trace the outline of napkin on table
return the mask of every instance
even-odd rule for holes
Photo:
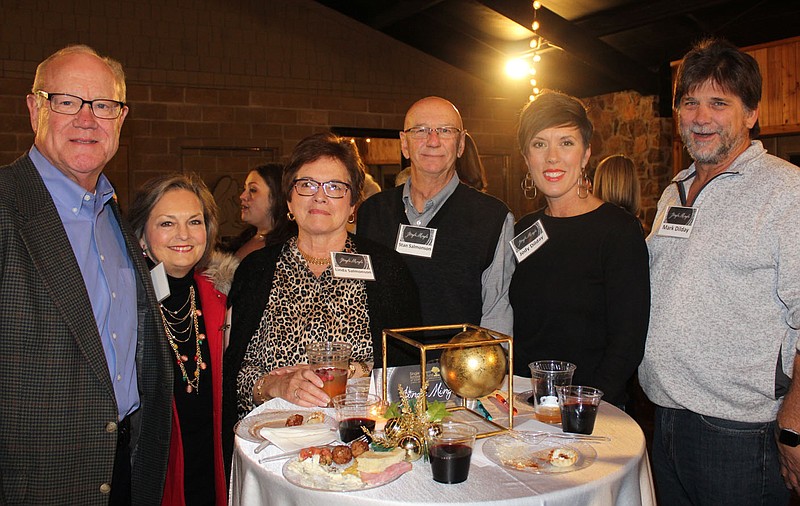
[[[337,433],[333,428],[326,424],[316,424],[303,426],[272,428],[261,428],[259,432],[260,435],[285,452],[289,452],[299,450],[306,447],[327,444],[337,439]]]

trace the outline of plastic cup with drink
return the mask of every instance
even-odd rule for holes
[[[560,405],[562,425],[562,431],[566,432],[584,434],[592,434],[596,418],[598,408],[603,392],[593,387],[570,385],[558,387],[558,393]]]
[[[381,398],[376,395],[349,389],[345,393],[332,398],[341,441],[348,443],[365,434],[363,427],[375,431],[376,421],[385,411]]]
[[[323,382],[323,390],[331,399],[327,407],[332,407],[334,397],[345,392],[347,382],[352,351],[352,347],[349,343],[338,341],[332,342],[322,342],[309,344],[306,349],[309,365]]]
[[[549,360],[531,362],[529,366],[532,378],[534,413],[536,418],[544,423],[557,424],[561,422],[561,412],[559,406],[557,387],[571,384],[573,374],[576,368],[574,364],[565,361]]]
[[[468,424],[452,421],[441,422],[441,430],[438,434],[430,433],[426,436],[432,473],[434,481],[449,484],[461,483],[468,479],[472,450],[477,433],[477,428]]]

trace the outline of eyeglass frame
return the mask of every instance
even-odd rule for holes
[[[412,138],[420,140],[425,139],[433,133],[436,133],[440,138],[449,139],[456,138],[465,130],[454,126],[433,127],[425,126],[414,126],[401,131],[407,134]],[[455,131],[452,137],[443,134],[442,130],[451,130]],[[424,136],[420,135],[424,132]]]
[[[42,98],[48,101],[50,110],[55,113],[65,115],[77,115],[83,108],[84,104],[89,104],[93,116],[98,119],[112,120],[117,119],[121,116],[123,111],[126,106],[125,102],[107,98],[102,98],[91,100],[86,100],[78,96],[66,93],[52,93],[42,90],[34,90],[34,95]],[[73,113],[70,113],[54,110],[52,99],[58,96],[67,96],[81,101],[81,103],[77,110]],[[110,102],[120,105],[116,116],[112,117],[106,117],[98,116],[94,109],[94,102]]]
[[[292,181],[292,187],[299,196],[310,197],[316,196],[318,193],[320,188],[322,188],[323,192],[328,198],[337,199],[341,199],[345,197],[348,191],[352,192],[352,185],[346,182],[337,180],[332,180],[324,182],[320,182],[310,177],[305,177],[301,178],[297,178]],[[296,184],[301,181],[310,182],[315,184],[317,188],[315,192],[311,194],[305,195],[300,192]],[[344,185],[346,190],[342,196],[333,196],[328,193],[328,186],[332,183]]]

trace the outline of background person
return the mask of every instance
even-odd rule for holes
[[[239,197],[241,202],[241,220],[248,225],[239,236],[234,239],[227,249],[233,252],[240,261],[248,254],[269,244],[281,243],[294,233],[295,227],[285,218],[288,210],[281,186],[283,164],[271,163],[259,166],[249,172],[245,182],[244,189]]]
[[[593,182],[593,193],[597,198],[621,207],[634,216],[638,217],[641,203],[641,188],[633,160],[624,155],[619,154],[604,158],[598,165],[595,171]]]
[[[225,354],[225,418],[228,424],[223,430],[232,437],[232,425],[256,406],[271,398],[280,397],[301,406],[324,406],[330,401],[322,389],[322,382],[307,364],[306,347],[309,343],[325,341],[346,341],[353,346],[352,371],[357,377],[369,374],[376,356],[382,349],[382,329],[419,325],[419,304],[416,287],[407,269],[397,254],[373,242],[347,233],[346,226],[360,200],[364,179],[364,166],[353,144],[329,133],[311,135],[296,146],[284,174],[283,186],[292,218],[297,222],[298,234],[283,244],[267,247],[248,256],[237,270],[230,296],[231,318],[230,344]],[[375,280],[350,279],[333,275],[330,252],[349,252],[369,255]],[[232,441],[225,451],[232,451]],[[386,353],[392,357],[392,348]]]
[[[528,169],[527,177],[545,197],[546,207],[522,218],[515,227],[517,235],[540,221],[548,240],[518,264],[511,282],[509,294],[514,313],[514,373],[530,377],[529,363],[536,360],[564,360],[577,365],[572,384],[593,386],[604,392],[603,400],[622,406],[627,402],[626,383],[635,372],[643,353],[649,313],[648,255],[638,220],[617,206],[605,203],[588,191],[584,169],[591,155],[590,144],[593,128],[584,106],[577,98],[547,90],[522,110],[518,128],[518,141]]]
[[[225,322],[226,295],[237,261],[233,256],[212,255],[218,228],[217,207],[210,192],[198,175],[170,174],[150,180],[138,191],[130,210],[130,221],[144,251],[153,265],[163,262],[169,287],[169,296],[160,303],[161,318],[166,339],[174,352],[173,369],[173,387],[174,397],[169,466],[162,504],[171,506],[190,505],[226,505],[227,491],[221,443],[221,411],[223,326]],[[213,268],[205,271],[213,257]]]
[[[653,294],[651,319],[644,359],[639,369],[639,380],[648,398],[656,404],[653,469],[660,504],[787,504],[790,496],[783,482],[799,491],[800,455],[800,406],[796,381],[788,379],[797,360],[796,347],[800,316],[800,172],[796,166],[768,154],[757,137],[762,83],[757,61],[723,40],[705,39],[686,54],[678,68],[673,100],[681,138],[694,163],[676,176],[662,194],[648,243]],[[693,216],[691,232],[666,236],[661,226],[673,206],[681,207],[680,214]],[[791,381],[791,393],[781,402]],[[776,430],[782,442],[776,444]]]
[[[456,172],[460,181],[474,188],[479,191],[486,191],[488,186],[486,179],[485,169],[481,161],[477,146],[471,135],[465,131],[464,140],[464,150],[461,156],[456,159]]]
[[[88,46],[70,46],[51,55],[39,65],[27,103],[35,138],[30,151],[0,170],[0,294],[0,453],[0,504],[154,505],[161,501],[168,455],[171,391],[171,360],[147,268],[134,235],[122,219],[112,186],[101,172],[117,151],[120,132],[128,111],[124,73],[118,61],[101,57]]]

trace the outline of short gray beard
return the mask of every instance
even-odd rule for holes
[[[742,139],[740,135],[733,137],[728,136],[726,131],[720,134],[720,142],[718,147],[715,152],[706,154],[700,151],[691,136],[691,128],[686,129],[681,129],[680,134],[685,147],[693,160],[697,163],[707,165],[713,165],[721,163],[730,153],[733,147],[739,144]]]

